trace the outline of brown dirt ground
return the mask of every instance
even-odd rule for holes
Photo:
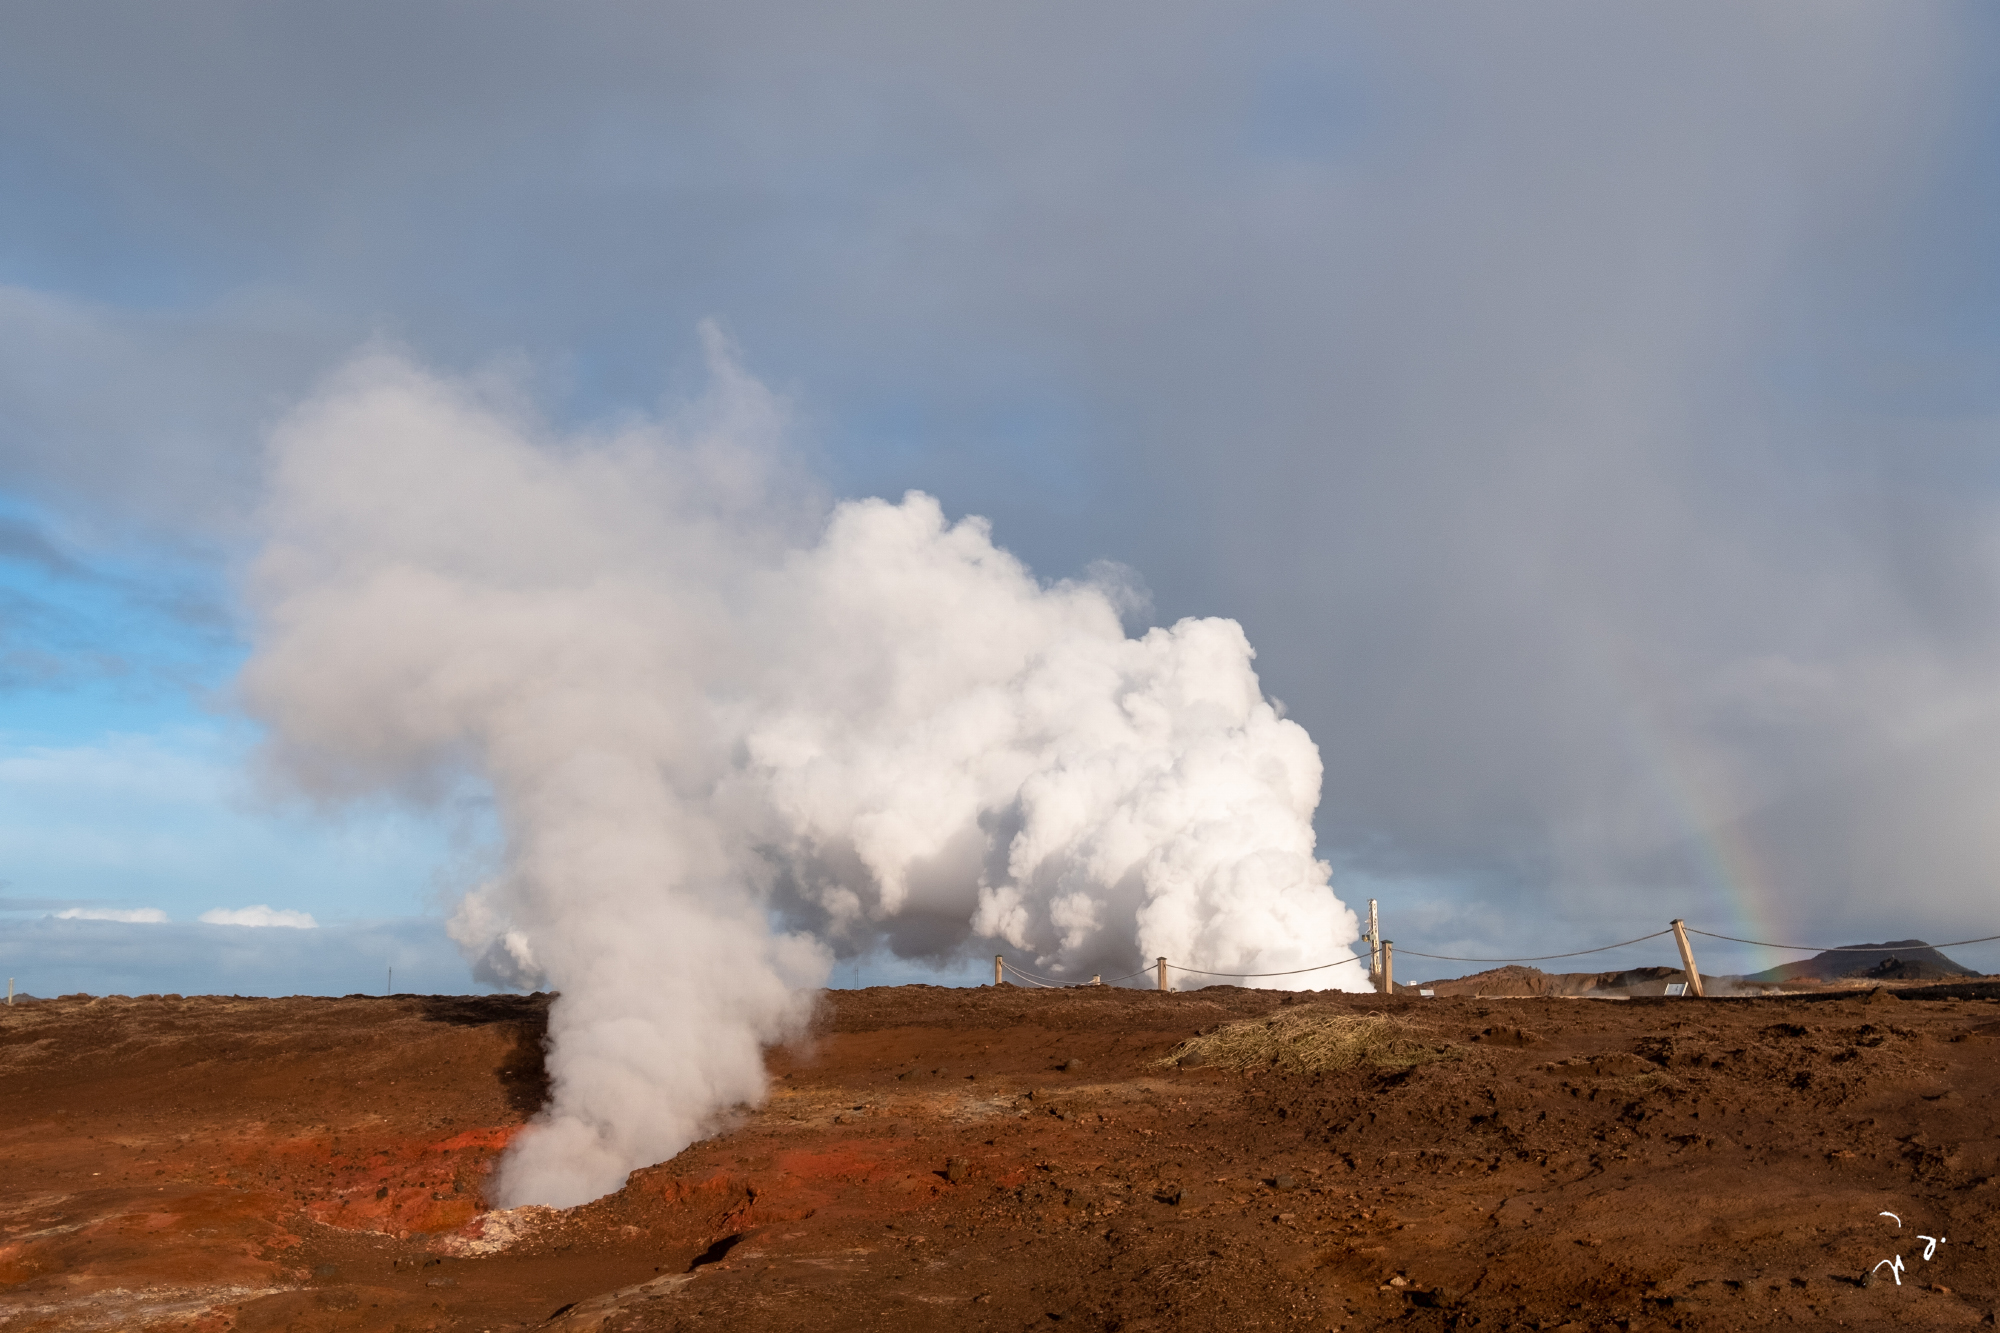
[[[1966,1327],[1992,1322],[2000,1281],[1991,1244],[2000,1207],[2000,985],[1989,982],[1842,997],[1630,1001],[1304,996],[1221,988],[1171,995],[1132,990],[901,987],[828,994],[811,1043],[771,1053],[771,1099],[604,1200],[570,1211],[483,1212],[479,1192],[494,1155],[541,1101],[545,997],[57,999],[0,1012],[0,1330],[779,1330],[1384,1328],[1510,1330]],[[1394,1013],[1432,1025],[1449,1057],[1399,1074],[1365,1069],[1309,1077],[1157,1065],[1185,1037],[1224,1021],[1264,1018],[1288,1002]]]

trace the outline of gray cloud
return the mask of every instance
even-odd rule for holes
[[[1996,643],[1992,439],[1990,202],[1951,184],[1987,155],[1993,37],[1965,8],[1685,4],[1651,11],[1567,4],[1415,11],[1310,6],[1013,6],[977,15],[919,6],[207,6],[173,17],[151,6],[37,6],[15,16],[0,66],[8,187],[37,205],[10,218],[0,339],[40,359],[1,385],[0,478],[97,521],[225,547],[255,493],[258,427],[344,349],[379,333],[446,367],[519,366],[560,417],[649,403],[691,358],[700,317],[724,320],[760,374],[792,390],[838,489],[893,494],[915,485],[995,519],[997,537],[1051,575],[1109,556],[1143,573],[1161,616],[1220,613],[1245,621],[1264,677],[1325,751],[1324,843],[1352,869],[1430,894],[1426,930],[1499,948],[1674,908],[1732,920],[1747,897],[1770,919],[1869,930],[1898,893],[1892,933],[1952,934],[1985,911]]]
[[[245,299],[167,311],[124,308],[63,293],[0,286],[0,463],[0,481],[61,506],[73,541],[100,551],[131,545],[134,537],[150,538],[160,555],[209,561],[240,528],[256,494],[255,441],[265,421],[306,390],[331,359],[344,353],[366,330],[329,328],[310,312]],[[45,541],[33,551],[9,546],[0,553],[46,560],[56,548]],[[76,578],[87,573],[72,553],[48,572]]]

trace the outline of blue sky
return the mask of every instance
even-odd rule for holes
[[[490,865],[492,830],[478,807],[308,809],[260,779],[229,687],[249,648],[237,589],[256,538],[262,444],[272,424],[361,348],[388,343],[445,372],[505,375],[563,426],[648,412],[699,387],[699,321],[718,320],[798,416],[802,447],[838,496],[930,490],[1053,579],[1112,558],[1146,580],[1156,621],[1213,613],[1244,621],[1267,687],[1318,740],[1329,769],[1318,831],[1349,897],[1381,896],[1402,944],[1448,954],[1531,954],[1639,934],[1667,909],[1727,933],[1833,941],[1993,934],[2000,853],[2000,553],[1995,424],[2000,301],[1995,20],[1976,5],[1507,6],[1242,5],[929,7],[200,4],[180,11],[114,3],[16,7],[0,63],[0,625],[0,947],[29,990],[355,989],[406,942],[429,990],[471,986],[441,935],[441,906]],[[71,922],[138,952],[52,945],[47,903],[164,910],[175,927]],[[201,912],[260,904],[312,913],[322,960],[300,971],[301,933],[198,925]],[[258,946],[274,961],[261,972],[226,960]],[[1779,961],[1738,950],[1717,967]]]

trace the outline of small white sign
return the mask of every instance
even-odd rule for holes
[[[1687,994],[1687,983],[1681,982],[1679,983],[1667,983],[1665,990],[1666,997],[1681,997]]]
[[[1420,989],[1418,993],[1421,998],[1435,998],[1435,991],[1431,989]]]

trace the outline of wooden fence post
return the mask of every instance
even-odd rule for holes
[[[1381,971],[1381,950],[1377,904],[1377,900],[1370,898],[1368,908],[1368,938],[1370,946],[1369,978],[1378,985]]]
[[[1683,964],[1689,993],[1698,998],[1704,997],[1700,976],[1690,946],[1683,920],[1677,918],[1672,921],[1671,925]]]
[[[994,983],[996,987],[1003,984],[1003,955],[996,954],[994,960]]]
[[[1163,956],[1157,958],[1158,991],[1165,993],[1168,989],[1167,972],[1167,959]]]
[[[1381,988],[1383,994],[1394,995],[1393,970],[1393,942],[1385,940],[1381,944],[1382,969],[1381,974]]]

